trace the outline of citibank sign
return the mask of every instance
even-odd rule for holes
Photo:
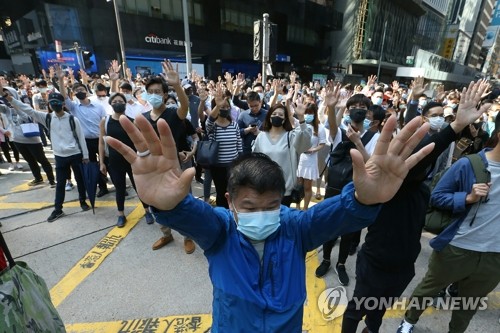
[[[165,38],[158,37],[158,36],[154,34],[150,34],[146,36],[145,35],[145,40],[147,43],[156,44],[161,44],[172,45],[172,41],[169,37]]]
[[[184,46],[185,46],[185,41],[182,40],[172,39],[169,37],[164,38],[160,37],[159,37],[155,34],[152,33],[144,37],[146,43],[163,45]],[[193,44],[191,41],[190,45],[192,48]]]

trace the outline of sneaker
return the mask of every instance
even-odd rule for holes
[[[14,171],[15,169],[15,168],[14,164],[10,164],[8,168],[9,171]]]
[[[55,209],[47,219],[47,222],[52,222],[65,215],[63,211],[57,211]]]
[[[146,212],[145,216],[146,220],[146,223],[149,224],[153,224],[155,221],[155,219],[151,212]]]
[[[50,180],[52,181],[49,181],[50,188],[55,188],[56,186],[56,182],[54,180]]]
[[[22,170],[23,168],[23,167],[20,163],[16,163],[16,167],[18,170]]]
[[[345,265],[343,265],[337,264],[335,269],[338,276],[338,279],[341,285],[346,286],[349,284],[349,278],[346,271]]]
[[[109,190],[107,189],[100,189],[98,193],[97,192],[96,197],[100,198],[101,197],[109,193]]]
[[[403,320],[398,328],[397,332],[395,333],[413,333],[413,331],[414,325],[409,323],[405,320]]]
[[[320,278],[324,276],[328,271],[330,267],[331,263],[327,260],[323,260],[316,270],[315,275],[316,273],[316,277]]]
[[[195,251],[196,247],[194,241],[190,239],[185,239],[184,242],[184,247],[186,254],[191,254]]]
[[[163,247],[174,240],[172,235],[171,234],[168,236],[164,236],[157,240],[152,246],[152,250],[157,250]]]
[[[91,209],[91,207],[84,201],[80,203],[80,204],[82,211],[87,211]]]
[[[40,180],[35,179],[31,181],[28,184],[28,186],[35,186],[43,183],[43,179],[38,179]]]
[[[118,218],[116,226],[119,228],[121,228],[125,226],[126,221],[126,217],[124,216],[118,216]]]
[[[453,283],[446,288],[445,292],[447,296],[452,297],[458,297],[458,289],[456,284],[454,283]]]
[[[65,188],[66,191],[71,191],[74,187],[74,186],[71,182],[67,182]]]

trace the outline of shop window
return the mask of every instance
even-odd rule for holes
[[[128,13],[136,13],[137,11],[136,4],[136,0],[125,0],[125,11]]]
[[[139,14],[141,15],[145,15],[149,16],[149,9],[150,11],[149,5],[149,1],[147,0],[140,0],[136,3],[138,15]]]
[[[180,0],[173,0],[172,3],[172,10],[171,17],[175,19],[180,19],[181,21],[183,17],[182,10],[182,1]]]

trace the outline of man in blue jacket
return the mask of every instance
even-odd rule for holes
[[[365,164],[362,155],[356,151],[352,151],[354,174],[354,182],[346,186],[340,195],[323,201],[307,211],[294,210],[280,205],[285,189],[285,182],[281,168],[264,154],[252,154],[236,162],[231,172],[226,195],[230,209],[214,208],[189,194],[190,185],[195,173],[194,167],[181,172],[174,141],[167,123],[160,119],[158,123],[159,139],[147,120],[141,115],[134,120],[137,127],[124,117],[119,120],[133,141],[138,153],[116,140],[110,137],[107,142],[131,163],[139,197],[155,208],[157,222],[177,230],[200,244],[209,263],[209,273],[213,286],[213,317],[212,332],[302,332],[303,304],[306,298],[305,277],[305,257],[307,252],[316,248],[324,242],[340,234],[358,230],[373,222],[380,208],[379,204],[388,200],[395,194],[409,170],[433,149],[432,143],[413,155],[412,152],[428,130],[428,124],[420,127],[420,120],[411,121],[392,142],[391,137],[396,124],[395,117],[391,118],[385,126],[373,155]]]
[[[499,232],[500,210],[498,209],[500,200],[500,146],[498,142],[500,138],[500,118],[497,117],[495,130],[492,135],[493,149],[487,148],[479,153],[491,177],[490,182],[478,183],[472,165],[467,157],[460,159],[444,174],[431,194],[431,205],[438,208],[449,210],[453,213],[454,221],[446,229],[430,242],[434,250],[429,260],[428,270],[425,276],[413,292],[411,297],[419,301],[420,308],[411,307],[406,311],[404,319],[398,329],[397,333],[412,333],[414,326],[425,309],[422,305],[424,297],[433,298],[441,289],[458,280],[458,297],[461,301],[453,311],[449,327],[449,333],[464,333],[478,308],[467,308],[466,302],[476,302],[479,307],[485,305],[480,302],[480,298],[484,297],[496,287],[500,281],[500,251]]]

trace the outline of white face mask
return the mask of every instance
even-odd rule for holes
[[[445,121],[444,117],[440,116],[436,117],[434,117],[428,118],[431,130],[432,130],[436,131],[441,129],[442,128]]]

